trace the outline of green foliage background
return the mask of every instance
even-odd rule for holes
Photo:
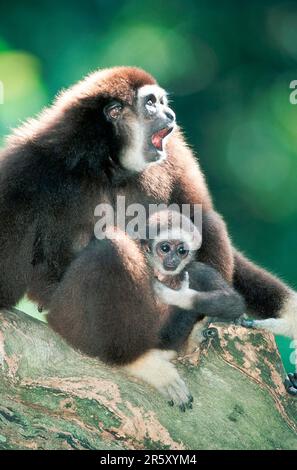
[[[240,2],[236,1],[180,0],[121,1],[117,0],[41,0],[13,1],[0,3],[0,79],[4,85],[4,103],[0,107],[0,138],[7,134],[11,128],[49,103],[60,88],[66,87],[96,68],[122,64],[141,66],[156,76],[160,83],[171,92],[174,108],[189,141],[197,153],[207,178],[217,208],[225,217],[235,244],[254,260],[282,277],[293,286],[297,287],[297,258],[296,243],[297,221],[297,140],[296,129],[297,107],[289,103],[290,82],[297,79],[297,3],[275,0]],[[283,352],[289,344],[282,344]],[[287,356],[286,365],[290,367]]]

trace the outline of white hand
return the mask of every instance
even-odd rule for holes
[[[154,286],[154,290],[157,296],[161,302],[166,304],[169,305],[175,305],[175,303],[176,295],[180,296],[180,290],[177,291],[170,288],[163,284],[159,281],[155,281]]]
[[[189,273],[187,272],[185,272],[185,275],[183,280],[182,281],[179,291],[179,293],[186,293],[186,292],[189,288]]]
[[[161,302],[170,305],[178,307],[186,310],[190,310],[192,308],[194,299],[193,299],[198,293],[194,291],[189,288],[189,277],[188,273],[185,273],[185,277],[181,284],[181,289],[175,290],[170,288],[158,281],[155,281],[154,288],[156,294]]]

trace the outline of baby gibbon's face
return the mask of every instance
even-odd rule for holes
[[[193,254],[189,249],[186,243],[180,240],[164,240],[157,243],[154,248],[154,262],[155,266],[158,270],[164,274],[171,275],[175,275],[181,272],[187,264],[191,261]]]

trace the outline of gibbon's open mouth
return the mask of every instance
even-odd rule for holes
[[[163,149],[163,141],[165,137],[166,137],[172,132],[173,128],[174,127],[165,127],[156,132],[152,135],[151,140],[153,145],[158,151],[162,151]]]

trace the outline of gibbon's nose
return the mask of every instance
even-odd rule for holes
[[[180,260],[176,257],[170,257],[169,259],[165,259],[164,262],[164,266],[166,270],[173,271],[177,268],[180,262]]]
[[[171,109],[167,108],[164,112],[166,117],[170,123],[174,122],[175,120],[175,114]]]

